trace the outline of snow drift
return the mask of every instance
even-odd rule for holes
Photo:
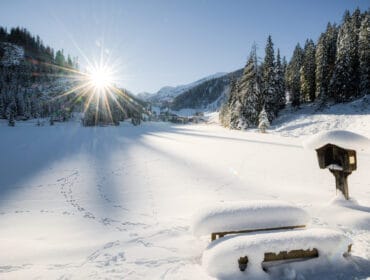
[[[278,253],[282,251],[287,251],[303,249],[317,249],[319,254],[319,261],[328,261],[334,264],[341,261],[344,253],[348,252],[348,247],[351,243],[351,240],[338,231],[326,229],[309,229],[307,230],[298,230],[290,231],[240,235],[236,237],[226,238],[220,239],[210,244],[203,254],[202,264],[210,275],[218,278],[237,279],[250,279],[263,278],[266,276],[261,266],[264,259],[264,253],[269,252]],[[238,264],[238,258],[248,256],[248,262],[247,269],[243,272],[240,271]]]
[[[331,131],[327,131],[319,133],[313,136],[303,143],[303,146],[307,149],[316,149],[329,143],[348,149],[354,149],[360,151],[370,151],[370,139],[359,134],[348,131],[342,130],[333,130]]]
[[[281,227],[304,225],[309,221],[309,215],[302,209],[286,202],[265,200],[263,201],[251,201],[229,202],[220,203],[215,205],[206,207],[194,215],[193,220],[193,233],[197,236],[205,235],[215,232],[250,230]]]

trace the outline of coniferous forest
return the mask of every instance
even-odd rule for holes
[[[111,109],[109,113],[97,108],[95,103],[91,102],[89,108],[83,108],[87,97],[78,93],[79,82],[78,69],[78,59],[64,54],[63,50],[54,51],[51,47],[44,45],[39,36],[34,36],[27,30],[23,28],[12,28],[9,32],[4,28],[0,27],[0,119],[8,119],[10,126],[14,126],[16,120],[25,120],[35,118],[50,118],[50,122],[68,120],[74,112],[86,111],[83,124],[87,126],[105,123],[116,123],[129,117],[138,119],[147,104],[136,98],[125,90],[119,90],[123,93],[113,98],[108,97]]]
[[[70,78],[67,70],[77,68],[77,59],[69,56],[65,57],[63,50],[54,51],[51,47],[45,46],[39,36],[33,37],[27,29],[17,28],[12,28],[9,33],[5,28],[0,27],[0,118],[13,119],[26,119],[51,116],[63,120],[67,119],[73,109],[71,99],[71,97],[55,98],[60,93],[71,87],[73,82]]]
[[[307,39],[303,47],[298,43],[288,64],[285,57],[281,58],[279,49],[275,52],[274,46],[271,36],[268,36],[263,63],[259,63],[257,57],[256,46],[253,46],[241,78],[231,83],[229,95],[220,112],[220,121],[225,126],[236,129],[244,129],[258,126],[260,112],[265,110],[270,122],[276,118],[280,110],[290,103],[293,108],[299,108],[300,104],[315,103],[321,106],[331,103],[346,102],[369,94],[370,86],[370,15],[369,11],[362,12],[358,8],[351,14],[347,10],[340,25],[328,23],[326,30],[322,33],[316,43],[311,39]]]

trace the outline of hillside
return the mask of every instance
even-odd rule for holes
[[[72,78],[67,69],[73,69],[78,66],[69,56],[65,57],[62,51],[57,51],[55,55],[53,50],[50,46],[45,46],[38,36],[33,36],[26,29],[16,28],[12,28],[9,33],[3,28],[0,27],[0,118],[6,118],[25,119],[50,116],[52,115],[57,118],[67,118],[73,110],[80,109],[80,104],[73,102],[72,96],[68,96],[60,97],[63,93],[68,91],[76,85],[76,81]],[[60,69],[65,66],[66,70]]]
[[[139,92],[138,97],[142,99],[150,102],[155,105],[169,104],[178,96],[182,94],[188,90],[209,80],[225,75],[225,73],[217,73],[203,78],[191,83],[183,85],[175,86],[176,87],[168,86],[162,87],[158,92],[154,93],[153,94],[144,92],[145,93],[140,93]]]
[[[239,79],[242,73],[242,69],[226,74],[222,76],[210,79],[196,85],[188,89],[181,94],[174,98],[170,105],[171,109],[175,110],[179,110],[185,108],[202,109],[207,108],[211,110],[216,110],[220,107],[224,100],[230,88],[230,84],[232,79],[236,80]]]

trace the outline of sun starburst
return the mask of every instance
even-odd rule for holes
[[[60,98],[73,95],[75,100],[84,100],[84,109],[83,113],[85,114],[87,110],[93,108],[96,115],[94,119],[98,120],[98,114],[107,116],[113,123],[112,110],[111,105],[114,104],[119,110],[124,111],[122,104],[122,99],[126,105],[132,110],[132,109],[136,110],[142,106],[136,102],[123,90],[116,85],[118,81],[119,72],[110,64],[108,60],[104,60],[102,56],[100,59],[87,61],[87,67],[85,71],[53,65],[49,65],[59,69],[61,73],[56,76],[65,77],[73,81],[74,86],[68,90],[60,94],[55,98]]]

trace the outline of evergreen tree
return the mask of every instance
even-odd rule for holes
[[[67,62],[66,62],[68,67],[71,68],[73,68],[73,62],[69,54],[67,57]]]
[[[275,72],[275,78],[277,94],[277,106],[278,110],[280,110],[284,108],[286,103],[285,88],[285,80],[284,67],[282,63],[281,64],[280,51],[278,48],[277,53],[276,63]]]
[[[231,111],[234,106],[233,98],[235,98],[237,86],[236,85],[237,83],[234,77],[232,77],[230,82],[230,86],[229,91],[227,95],[226,102],[223,103],[221,107],[219,116],[221,124],[226,127],[230,126],[231,120]]]
[[[293,55],[289,64],[287,67],[286,80],[286,85],[290,96],[290,100],[292,104],[292,106],[297,107],[300,105],[301,95],[300,86],[301,74],[301,70],[303,59],[303,51],[299,44],[297,44],[293,53]]]
[[[370,93],[370,14],[366,13],[362,21],[359,33],[358,51],[359,63],[359,95],[363,96]]]
[[[55,63],[59,66],[60,66],[64,67],[65,65],[65,58],[63,52],[63,51],[58,50],[56,53],[55,59]]]
[[[315,58],[315,47],[314,43],[311,39],[307,39],[305,44],[301,72],[301,89],[302,99],[306,102],[310,102],[314,101],[315,97],[315,92],[316,88],[315,83],[315,71],[316,67]]]
[[[267,113],[266,114],[265,108],[263,108],[259,115],[259,123],[258,127],[262,133],[265,133],[267,128],[269,128],[270,124]]]
[[[247,63],[244,69],[244,73],[240,80],[238,87],[239,87],[239,92],[241,107],[240,116],[238,126],[239,128],[244,129],[251,127],[256,127],[258,124],[258,115],[262,108],[263,100],[260,88],[261,82],[261,78],[259,74],[258,65],[257,59],[256,46],[254,45]]]
[[[232,90],[231,88],[230,95],[228,104],[228,109],[230,112],[230,128],[235,129],[239,128],[238,127],[240,117],[242,108],[241,99],[239,93],[239,82],[236,82],[233,88]]]
[[[358,37],[356,27],[358,24],[358,16],[356,10],[352,17],[350,16],[348,10],[344,16],[344,21],[338,32],[337,49],[337,53],[335,65],[329,88],[330,94],[335,100],[340,102],[347,101],[356,96],[358,96],[359,65],[358,56]]]
[[[272,36],[268,36],[267,43],[265,49],[265,55],[264,62],[262,67],[263,83],[263,94],[264,102],[267,114],[270,121],[271,121],[276,117],[278,110],[278,95],[276,81],[275,65],[274,61],[275,59],[274,54],[273,43],[271,37]]]
[[[9,115],[8,124],[10,126],[14,127],[15,125],[14,115],[13,111],[10,111]]]
[[[4,100],[1,93],[1,89],[0,91],[0,118],[4,118],[6,117],[5,115],[5,111],[4,106],[5,108],[4,104]]]

